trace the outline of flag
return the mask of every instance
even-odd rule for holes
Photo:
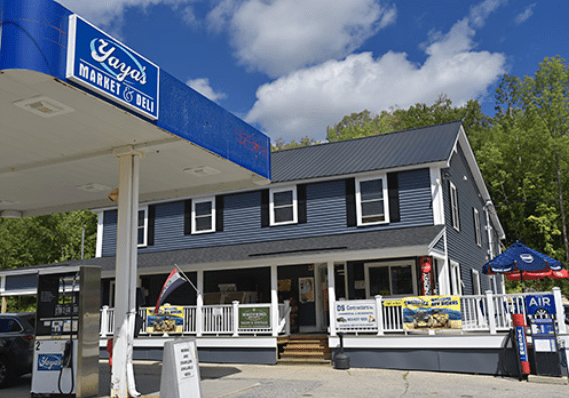
[[[158,313],[160,305],[162,305],[168,295],[187,280],[180,274],[176,268],[170,273],[160,293],[154,312]]]

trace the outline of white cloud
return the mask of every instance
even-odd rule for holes
[[[100,26],[108,26],[113,23],[120,22],[127,7],[147,7],[153,5],[166,4],[175,8],[187,3],[192,3],[196,0],[55,0],[62,5],[93,23]]]
[[[186,83],[187,85],[201,94],[212,101],[217,102],[218,100],[226,98],[228,96],[224,93],[220,92],[215,92],[210,85],[209,78],[197,78],[199,79],[188,80]]]
[[[210,28],[216,32],[227,27],[231,36],[231,42],[240,63],[254,70],[258,70],[274,77],[283,75],[302,67],[322,62],[334,58],[341,58],[349,54],[362,45],[364,41],[396,20],[396,8],[383,7],[375,0],[234,0],[223,0],[207,15]]]
[[[533,15],[533,9],[536,5],[536,3],[529,5],[522,13],[518,14],[515,18],[515,22],[516,24],[520,24],[524,22],[528,19]]]
[[[471,99],[478,98],[486,93],[488,87],[505,72],[505,58],[503,54],[484,51],[474,51],[475,44],[472,39],[475,33],[471,25],[480,26],[483,20],[465,18],[454,25],[448,33],[436,35],[437,39],[425,47],[427,58],[421,66],[409,61],[405,53],[389,52],[375,59],[370,52],[351,55],[340,61],[334,60],[296,72],[260,87],[257,92],[257,101],[245,119],[249,122],[258,124],[274,139],[281,137],[287,141],[307,136],[320,140],[324,138],[326,126],[336,124],[344,115],[366,109],[375,113],[393,106],[404,109],[416,103],[431,103],[441,94],[445,94],[457,105],[462,105]]]

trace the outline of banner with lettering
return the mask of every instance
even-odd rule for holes
[[[460,296],[418,296],[416,297],[407,297],[402,299],[403,305],[404,330],[425,329],[462,329],[460,301]]]
[[[159,312],[155,313],[153,308],[147,308],[147,316],[146,331],[151,334],[154,333],[182,333],[184,320],[183,311],[183,306],[173,306],[167,305],[159,307]]]
[[[368,328],[372,329],[377,328],[376,312],[376,303],[368,300],[337,302],[335,306],[337,326],[339,329],[362,328]]]

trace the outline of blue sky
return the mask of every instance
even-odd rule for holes
[[[442,0],[151,0],[57,0],[62,4],[114,36],[177,78],[261,130],[274,140],[281,138],[287,141],[307,136],[319,140],[325,140],[326,128],[340,121],[344,115],[368,109],[375,114],[393,107],[404,109],[417,103],[432,104],[440,94],[446,94],[456,106],[478,98],[486,114],[493,115],[495,89],[505,73],[518,76],[533,75],[544,58],[558,55],[567,60],[569,47],[569,2],[565,0],[496,0],[474,1]]]

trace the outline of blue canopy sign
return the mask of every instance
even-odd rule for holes
[[[108,98],[153,120],[158,120],[159,80],[159,67],[76,15],[70,15],[69,20],[69,29],[66,77],[73,82],[86,87]]]

